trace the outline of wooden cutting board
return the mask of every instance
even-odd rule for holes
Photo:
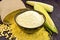
[[[19,9],[26,8],[23,2],[21,1],[23,0],[3,0],[1,1],[0,2],[0,13],[2,20],[2,22],[4,18],[10,13],[14,11]]]

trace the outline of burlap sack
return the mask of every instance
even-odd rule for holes
[[[23,2],[21,1],[23,0],[4,0],[0,1],[0,13],[2,20],[2,22],[4,18],[10,13],[16,10],[20,9],[25,8],[25,6]]]

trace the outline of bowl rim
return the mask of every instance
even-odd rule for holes
[[[31,29],[38,28],[42,26],[43,26],[44,23],[45,23],[46,19],[46,18],[42,13],[32,9],[26,8],[22,9],[20,9],[20,12],[15,15],[14,19],[17,25],[23,28]],[[24,27],[20,25],[16,22],[16,17],[21,14],[27,11],[34,11],[42,15],[43,15],[44,21],[44,22],[42,25],[35,27],[32,28]]]

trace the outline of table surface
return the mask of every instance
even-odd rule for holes
[[[37,1],[45,3],[50,4],[54,6],[54,10],[50,15],[54,22],[57,28],[59,33],[58,34],[54,34],[52,35],[53,39],[54,40],[60,40],[60,1],[58,0],[31,0],[33,1]],[[23,0],[23,1],[26,6],[26,2],[25,4],[26,0]]]
[[[58,34],[54,34],[52,35],[53,39],[54,40],[60,40],[60,1],[58,0],[34,0],[32,1],[37,1],[42,2],[53,5],[54,6],[54,10],[50,15],[54,22],[57,28],[59,33]],[[26,0],[22,0],[26,6],[27,6],[25,2],[26,2]],[[2,23],[1,20],[0,23]],[[2,40],[2,39],[1,38],[1,40]],[[4,40],[4,39],[3,38],[3,40]]]

